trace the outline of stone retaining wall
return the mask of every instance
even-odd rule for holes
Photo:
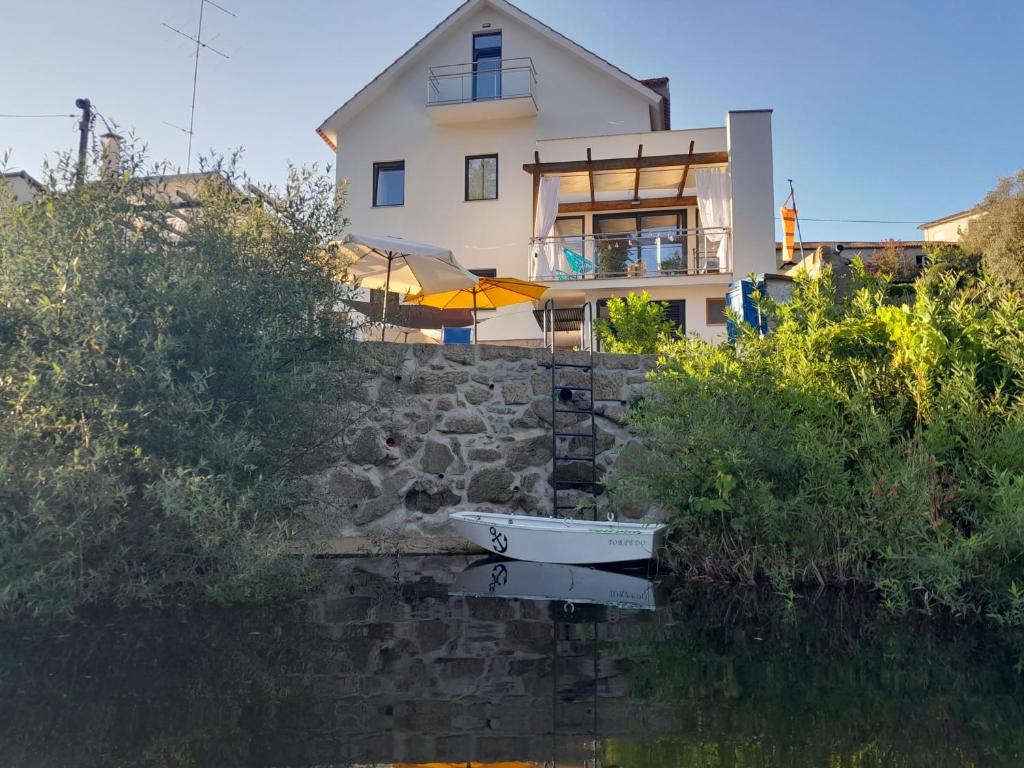
[[[552,505],[551,468],[551,386],[550,355],[545,350],[494,346],[364,343],[358,370],[341,371],[342,387],[358,389],[362,400],[372,405],[347,431],[338,462],[317,476],[324,502],[308,512],[312,537],[319,542],[338,542],[354,538],[364,541],[433,540],[439,544],[456,540],[446,513],[462,509],[510,510],[527,514],[550,514]],[[619,449],[632,439],[624,424],[627,409],[647,389],[646,373],[655,366],[654,356],[596,355],[595,378],[599,471],[611,470]],[[558,381],[571,385],[589,383],[589,373],[562,368]],[[559,426],[573,432],[590,426],[573,415],[559,414]],[[638,506],[617,508],[618,516],[637,519],[647,512]],[[588,362],[587,353],[560,352],[560,361]],[[570,451],[589,452],[589,439],[574,439]],[[571,494],[562,494],[559,503],[570,503]]]

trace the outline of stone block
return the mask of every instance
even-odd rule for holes
[[[449,445],[434,439],[428,438],[424,444],[420,464],[423,471],[433,474],[442,474],[446,472],[453,462],[455,457]]]
[[[474,384],[462,388],[460,392],[465,401],[471,405],[479,405],[491,399],[493,395],[493,390],[488,386]]]
[[[496,449],[484,447],[470,448],[468,452],[468,457],[471,462],[493,462],[502,458],[502,453]]]
[[[461,365],[471,365],[477,361],[477,345],[451,345],[447,344],[441,346],[441,354],[444,359]]]
[[[437,430],[444,433],[465,434],[480,434],[487,431],[487,426],[482,417],[478,414],[468,409],[463,408],[447,412]]]
[[[472,502],[479,502],[504,503],[510,501],[516,493],[513,488],[514,478],[510,471],[502,467],[489,467],[480,470],[470,478],[467,491],[467,501]]]
[[[599,417],[603,417],[616,424],[623,425],[627,424],[628,408],[618,403],[597,403],[595,406],[595,412]]]
[[[347,453],[349,460],[356,464],[369,464],[378,465],[386,462],[393,458],[398,459],[397,453],[393,455],[386,444],[384,438],[379,430],[372,426],[366,426],[357,432],[348,446]]]
[[[510,381],[502,384],[502,393],[503,399],[506,405],[512,405],[527,404],[532,400],[528,385],[524,382]]]
[[[433,514],[445,507],[453,506],[459,503],[460,497],[451,491],[449,487],[431,479],[421,478],[414,481],[411,486],[405,491],[404,498],[405,504],[408,509],[429,514]]]
[[[545,464],[551,460],[551,435],[539,435],[534,437],[514,442],[510,447],[507,454],[506,465],[510,470],[519,470],[534,466],[539,466]]]
[[[328,478],[328,488],[330,493],[342,506],[356,506],[360,503],[372,498],[380,496],[381,490],[369,476],[347,467],[341,467],[331,472]]]
[[[413,391],[418,394],[452,394],[459,385],[469,381],[469,372],[461,370],[445,370],[437,372],[430,371],[426,372],[419,372],[413,383]]]
[[[478,345],[479,357],[480,361],[507,360],[520,360],[526,358],[532,357],[533,352],[529,349],[521,347],[502,346],[492,345]]]

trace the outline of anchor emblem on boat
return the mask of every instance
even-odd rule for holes
[[[498,586],[504,586],[508,580],[508,573],[505,565],[500,563],[495,565],[491,573],[491,582],[489,586],[489,591],[494,592]]]
[[[508,547],[508,543],[507,536],[498,532],[494,526],[488,528],[492,538],[491,540],[492,546],[495,551],[499,553],[504,553]]]

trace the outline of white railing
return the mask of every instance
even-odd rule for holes
[[[429,68],[427,84],[427,106],[514,98],[533,97],[537,78],[531,57],[508,59],[485,59],[472,63],[437,66]]]
[[[539,281],[583,280],[628,277],[632,278],[730,273],[730,231],[726,228],[696,228],[590,235],[569,235],[530,239],[529,272],[531,279]]]

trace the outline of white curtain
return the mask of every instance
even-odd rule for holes
[[[723,168],[703,168],[694,170],[699,211],[702,227],[718,231],[705,232],[705,236],[710,244],[718,244],[717,256],[720,269],[728,269],[731,264],[731,237],[727,236],[731,223],[731,186],[727,169]]]
[[[558,197],[560,176],[545,176],[541,178],[536,212],[534,237],[541,238],[551,238],[554,234],[555,223],[558,213]],[[538,275],[552,276],[561,258],[561,251],[554,242],[548,242],[534,250],[537,257],[533,261],[532,269],[534,278]]]

